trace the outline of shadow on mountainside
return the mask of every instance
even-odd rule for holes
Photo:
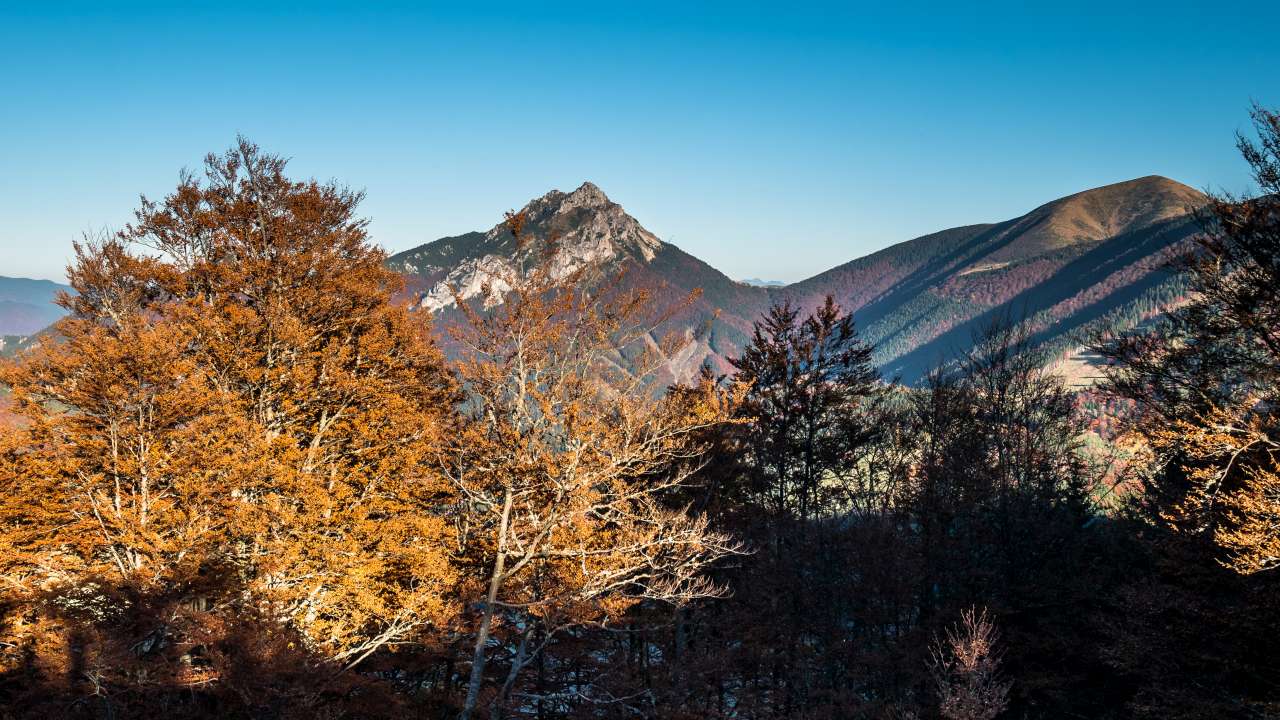
[[[1193,218],[1180,217],[1107,239],[1062,267],[1047,280],[951,328],[924,344],[892,360],[886,366],[909,384],[917,382],[943,357],[954,357],[957,350],[967,345],[976,331],[1003,317],[1030,317],[1052,307],[1105,280],[1112,274],[1144,258],[1190,237],[1200,230]],[[1117,287],[1064,318],[1053,318],[1049,326],[1033,333],[1031,337],[1032,347],[1076,330],[1125,303],[1136,299],[1149,289],[1168,279],[1168,272],[1158,268],[1136,280]]]
[[[1034,226],[1034,222],[1019,232],[1013,232],[1020,221],[1016,220],[998,224],[980,233],[945,255],[930,261],[923,267],[914,271],[894,286],[890,293],[860,308],[854,315],[858,325],[865,328],[889,315],[898,308],[948,278],[954,270],[966,263],[1001,249],[1014,241],[1020,233]]]

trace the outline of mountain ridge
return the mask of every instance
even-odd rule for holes
[[[71,292],[70,286],[47,280],[0,276],[0,336],[23,336],[36,333],[46,328],[65,314],[65,310],[53,303],[60,292]]]
[[[474,297],[502,271],[510,271],[546,242],[556,242],[554,266],[564,275],[585,265],[613,269],[625,266],[631,282],[684,294],[699,288],[702,295],[665,329],[683,334],[690,351],[670,374],[677,379],[697,371],[703,362],[722,372],[749,339],[752,323],[774,302],[789,302],[807,310],[829,294],[854,315],[866,338],[877,345],[877,361],[885,372],[913,382],[956,346],[963,348],[965,336],[1001,314],[1026,318],[1039,343],[1061,353],[1067,349],[1066,333],[1136,322],[1181,293],[1174,279],[1160,270],[1172,249],[1196,231],[1189,212],[1206,199],[1203,194],[1174,180],[1152,175],[1081,191],[1050,201],[1010,220],[951,228],[901,242],[791,284],[763,287],[732,280],[705,262],[656,237],[590,181],[567,193],[555,189],[528,202],[522,210],[531,242],[518,249],[503,223],[490,230],[444,238],[392,256],[387,263],[408,276],[417,308],[438,313],[452,305],[454,288],[465,298]]]
[[[586,266],[593,281],[621,275],[627,283],[652,289],[661,297],[697,296],[661,329],[682,336],[682,350],[671,362],[666,380],[687,379],[705,363],[720,373],[733,370],[728,361],[748,343],[753,323],[775,301],[810,309],[830,295],[854,316],[864,337],[876,346],[875,360],[885,373],[913,383],[943,358],[963,351],[980,326],[1000,317],[1026,320],[1035,342],[1060,360],[1075,351],[1090,332],[1134,326],[1183,297],[1187,289],[1162,266],[1198,228],[1189,212],[1206,200],[1203,194],[1174,180],[1152,175],[1085,190],[1044,203],[1017,218],[945,229],[895,244],[790,284],[756,284],[732,279],[704,261],[657,237],[590,181],[569,192],[552,190],[523,205],[526,239],[518,248],[506,224],[442,239],[390,256],[386,263],[406,276],[407,292],[418,309],[436,314],[449,311],[457,289],[464,298],[474,298],[490,284],[494,303],[503,277],[554,243],[554,272],[565,276]],[[0,278],[0,354],[10,354],[65,313],[52,299],[69,288],[47,280]]]

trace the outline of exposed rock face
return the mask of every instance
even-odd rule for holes
[[[8,335],[0,336],[0,357],[10,357],[37,345],[44,339],[50,337],[50,331],[47,330],[41,333],[30,335]]]
[[[752,320],[768,305],[767,290],[737,283],[705,263],[656,237],[589,181],[572,192],[553,191],[528,203],[522,210],[526,218],[524,242],[519,248],[503,223],[489,230],[442,239],[390,257],[388,265],[406,274],[416,308],[442,315],[446,323],[455,303],[454,291],[464,299],[479,297],[488,288],[486,303],[495,302],[510,285],[508,279],[535,262],[533,254],[545,252],[548,241],[555,240],[552,272],[560,278],[587,266],[587,279],[612,277],[625,266],[623,283],[652,290],[657,302],[684,303],[683,310],[657,330],[659,335],[678,340],[666,359],[665,371],[653,383],[660,385],[694,378],[706,362],[719,372],[728,372],[727,352],[735,352],[746,343]],[[654,337],[649,339],[655,349],[659,346]]]
[[[663,243],[611,200],[594,184],[587,182],[569,194],[554,190],[526,205],[522,211],[526,218],[524,243],[518,249],[505,224],[499,224],[486,233],[441,240],[393,257],[390,262],[397,269],[432,279],[418,303],[419,307],[434,312],[455,304],[455,291],[464,299],[475,297],[489,287],[493,300],[510,287],[510,279],[532,260],[533,255],[544,251],[546,242],[554,240],[556,247],[551,269],[555,277],[562,278],[586,266],[607,266],[627,258],[651,263]]]
[[[485,255],[479,258],[466,260],[454,269],[442,280],[436,283],[428,292],[424,294],[418,304],[419,308],[434,312],[454,304],[457,296],[467,299],[477,296],[487,287],[491,294],[486,300],[486,307],[496,301],[503,293],[512,287],[506,279],[510,273],[515,272],[513,263],[509,260],[495,255]]]

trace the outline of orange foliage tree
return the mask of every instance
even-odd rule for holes
[[[442,438],[452,432],[458,391],[424,320],[390,303],[400,284],[354,211],[362,195],[334,185],[286,178],[284,161],[243,140],[225,155],[207,157],[203,178],[184,173],[176,190],[158,203],[144,199],[133,223],[114,236],[80,243],[68,274],[76,295],[59,300],[72,313],[56,327],[64,341],[46,343],[2,369],[22,425],[5,431],[0,442],[0,573],[6,606],[3,663],[50,682],[65,682],[84,691],[225,687],[253,653],[259,661],[303,656],[339,672],[447,620],[456,573],[446,550],[452,528],[439,510],[452,504],[455,491],[437,469]]]
[[[931,670],[940,701],[939,712],[945,720],[993,720],[1007,708],[1010,683],[999,677],[1000,655],[997,647],[999,639],[998,634],[985,609],[981,613],[972,608],[961,613],[961,622],[947,630],[945,643],[939,642],[934,649],[931,665]]]
[[[1103,350],[1120,363],[1110,372],[1110,385],[1118,394],[1137,399],[1145,415],[1136,430],[1160,462],[1147,481],[1150,511],[1177,532],[1209,539],[1218,546],[1223,565],[1247,575],[1280,567],[1280,147],[1280,114],[1257,107],[1252,112],[1257,140],[1239,136],[1238,147],[1250,166],[1261,193],[1251,198],[1215,196],[1199,215],[1205,230],[1182,262],[1193,291],[1190,301],[1169,313],[1157,331],[1117,339]]]
[[[1100,348],[1114,361],[1107,372],[1110,391],[1137,404],[1132,433],[1149,462],[1130,464],[1144,490],[1130,501],[1148,571],[1123,589],[1126,617],[1111,628],[1110,662],[1130,676],[1137,716],[1167,718],[1274,716],[1280,709],[1280,696],[1273,676],[1280,659],[1273,637],[1279,608],[1275,586],[1280,555],[1280,113],[1254,107],[1255,138],[1239,136],[1238,147],[1251,168],[1260,193],[1253,197],[1216,196],[1199,214],[1204,231],[1180,263],[1192,292],[1187,302],[1170,311],[1155,327],[1115,339]]]
[[[466,319],[453,335],[461,350],[459,374],[469,396],[468,422],[455,447],[451,476],[460,495],[459,541],[465,561],[475,568],[466,584],[478,607],[470,680],[461,718],[468,718],[480,704],[485,686],[494,718],[500,716],[524,670],[555,637],[573,629],[607,623],[641,600],[678,604],[722,592],[703,573],[715,561],[737,547],[673,501],[705,458],[707,430],[725,422],[737,391],[721,391],[709,377],[698,386],[655,397],[652,384],[668,357],[654,331],[679,306],[655,313],[646,291],[626,290],[620,278],[591,278],[556,263],[554,239],[544,239],[542,260],[530,268],[517,267],[489,279],[480,296],[489,308],[468,305],[457,297]],[[520,246],[530,247],[520,215],[512,215],[507,224]],[[485,678],[490,655],[499,656],[504,672],[488,684]]]

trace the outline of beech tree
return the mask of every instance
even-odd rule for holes
[[[1217,195],[1198,213],[1203,230],[1179,265],[1192,289],[1187,302],[1167,313],[1157,327],[1113,339],[1099,349],[1112,360],[1107,385],[1111,393],[1137,402],[1137,417],[1129,432],[1148,456],[1135,477],[1142,488],[1129,507],[1152,573],[1126,592],[1123,602],[1136,609],[1129,621],[1114,629],[1115,664],[1136,677],[1143,710],[1151,717],[1238,717],[1273,714],[1280,701],[1270,674],[1279,661],[1274,644],[1257,640],[1274,635],[1276,567],[1280,567],[1280,114],[1256,106],[1252,114],[1256,137],[1238,136],[1238,148],[1252,169],[1259,193],[1252,197]]]
[[[6,431],[0,475],[0,559],[5,601],[24,608],[8,616],[6,663],[33,661],[49,679],[93,675],[98,686],[144,690],[162,680],[177,688],[227,688],[236,662],[226,656],[230,637],[248,632],[263,654],[315,658],[321,679],[447,621],[456,574],[447,552],[451,528],[441,512],[455,492],[435,467],[440,443],[453,426],[457,390],[423,318],[391,304],[400,278],[383,266],[384,254],[367,241],[365,222],[354,214],[362,195],[334,185],[288,179],[284,161],[243,140],[225,155],[207,157],[203,178],[184,173],[176,190],[159,202],[144,200],[134,222],[116,235],[79,244],[68,274],[76,294],[59,300],[72,313],[56,326],[63,342],[47,342],[2,371],[24,425]],[[80,676],[66,672],[68,644],[79,646]]]
[[[490,655],[501,652],[505,674],[493,680],[487,699],[493,717],[501,717],[525,669],[556,636],[580,627],[606,624],[640,601],[680,604],[722,593],[704,573],[719,558],[737,550],[732,542],[670,501],[703,463],[705,430],[725,421],[731,396],[705,381],[699,389],[654,397],[648,389],[666,356],[655,343],[653,331],[675,308],[655,312],[645,290],[623,290],[619,277],[588,282],[583,270],[567,271],[556,264],[554,240],[526,237],[521,216],[511,215],[507,225],[521,248],[541,240],[541,260],[490,279],[480,296],[491,308],[472,306],[457,297],[466,319],[453,335],[462,352],[458,371],[467,395],[467,419],[447,467],[458,494],[458,545],[471,570],[466,588],[478,608],[469,681],[460,718],[469,718],[481,703]],[[571,693],[585,696],[591,689],[578,687]]]
[[[1204,230],[1181,265],[1191,279],[1192,300],[1168,314],[1158,331],[1120,337],[1102,348],[1116,363],[1109,377],[1112,392],[1139,400],[1144,420],[1136,429],[1160,466],[1173,469],[1145,478],[1152,517],[1182,532],[1209,536],[1220,546],[1222,563],[1242,573],[1262,572],[1280,565],[1280,476],[1277,471],[1280,460],[1280,114],[1256,107],[1253,116],[1257,140],[1239,136],[1238,147],[1251,168],[1260,192],[1256,197],[1217,196],[1199,213]]]

